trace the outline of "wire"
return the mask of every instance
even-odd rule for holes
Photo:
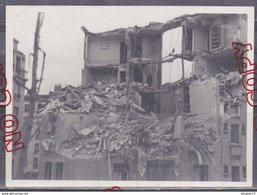
[[[170,54],[172,51],[172,40],[173,34],[173,30],[171,30],[170,36],[171,34],[170,39]]]
[[[39,94],[41,85],[42,83],[44,70],[45,68],[45,62],[46,54],[40,47],[39,49],[43,54],[43,59],[41,71],[41,75],[39,81],[38,89],[37,90],[37,94]]]
[[[80,53],[80,49],[81,51],[82,44],[84,40],[84,38],[83,38],[80,44],[78,52],[78,56]]]
[[[175,48],[176,48],[178,41],[178,40],[180,36],[181,29],[180,27],[179,31],[176,41],[174,49]],[[170,64],[170,69],[168,82],[170,82],[170,81],[171,77],[170,79],[172,70],[173,63]],[[173,36],[173,31],[171,31],[171,35]],[[170,45],[172,45],[171,43]]]
[[[174,49],[175,48],[176,48],[178,41],[178,40],[180,36],[181,29],[180,27],[179,31],[175,45]]]

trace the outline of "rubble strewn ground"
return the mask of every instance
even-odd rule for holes
[[[109,153],[113,156],[118,155],[130,155],[131,150],[136,150],[138,154],[138,169],[140,174],[143,175],[146,169],[146,159],[152,158],[153,159],[175,157],[179,155],[182,150],[197,151],[211,160],[213,160],[208,151],[217,140],[219,136],[218,132],[200,121],[195,122],[197,116],[190,114],[179,114],[160,120],[152,113],[147,113],[137,104],[133,97],[134,94],[141,91],[152,91],[152,87],[138,83],[132,83],[130,90],[130,98],[127,100],[128,88],[126,83],[118,84],[111,84],[103,83],[99,81],[87,87],[76,87],[68,86],[54,92],[50,96],[48,103],[43,106],[39,111],[36,119],[38,128],[42,131],[46,130],[49,135],[47,139],[42,140],[42,144],[46,152],[61,155],[69,159],[84,158],[89,159],[93,158],[96,159],[105,156]],[[55,139],[54,132],[56,128],[56,121],[65,117],[65,115],[71,115],[80,114],[87,117],[94,115],[94,120],[80,129],[75,124],[71,124],[70,128],[73,133],[68,139],[62,141]],[[129,109],[126,114],[126,105],[128,101]],[[41,125],[44,121],[49,124]]]

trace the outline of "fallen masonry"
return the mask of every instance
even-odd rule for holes
[[[196,114],[184,113],[177,113],[171,116],[161,120],[152,112],[146,112],[137,102],[139,92],[154,91],[151,87],[138,83],[132,83],[128,99],[128,88],[126,83],[116,84],[109,84],[98,81],[87,87],[77,87],[67,86],[51,94],[49,99],[38,112],[34,125],[34,129],[41,132],[46,132],[46,136],[41,137],[41,142],[45,152],[55,155],[60,155],[68,159],[94,159],[121,156],[125,159],[137,156],[138,160],[138,170],[141,176],[145,173],[147,160],[170,159],[175,160],[178,167],[181,161],[180,157],[184,151],[193,151],[198,155],[199,162],[205,159],[212,163],[215,163],[211,153],[213,145],[219,140],[219,132],[212,127],[212,122],[215,124],[218,120],[213,116],[197,116]],[[205,123],[206,120],[212,121],[211,123]],[[128,106],[128,112],[126,112],[126,106]]]

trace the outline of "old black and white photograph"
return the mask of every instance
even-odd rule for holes
[[[254,10],[249,7],[207,7],[139,6],[6,6],[6,77],[12,100],[6,110],[13,114],[1,119],[11,136],[6,137],[6,185],[24,187],[28,186],[37,187],[47,186],[60,187],[104,187],[108,186],[133,187],[172,187],[181,186],[190,187],[209,186],[213,187],[232,186],[252,186],[253,114],[253,88],[256,82],[249,74],[252,69],[254,26]]]

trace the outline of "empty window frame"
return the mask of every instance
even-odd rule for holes
[[[142,37],[140,36],[136,36],[138,37],[134,37],[134,41],[133,46],[134,46],[133,55],[135,58],[137,57],[141,58],[142,56]]]
[[[126,63],[127,61],[127,48],[125,42],[120,42],[120,64]]]
[[[186,28],[184,25],[183,31],[185,39],[184,37],[184,43],[185,51],[192,51],[193,35],[193,29],[191,28]]]
[[[38,155],[39,153],[39,143],[35,143],[34,148],[34,155]]]
[[[56,180],[62,180],[63,170],[63,163],[61,162],[57,162],[56,165],[56,178],[55,176]]]
[[[212,27],[211,28],[211,47],[212,51],[214,49],[220,48],[221,46],[221,30],[220,26],[214,26]]]
[[[224,104],[224,113],[229,113],[229,104],[230,103],[226,102]]]
[[[239,125],[237,124],[231,124],[231,143],[239,143]]]
[[[208,165],[195,165],[194,167],[195,181],[206,181],[210,180],[207,178],[209,177],[208,170]]]
[[[51,180],[52,168],[52,162],[46,162],[45,165],[45,178],[44,176],[45,180]]]
[[[34,158],[33,159],[33,169],[37,169],[38,167],[38,158],[36,157]]]
[[[147,164],[146,175],[146,179],[150,181],[169,181],[174,180],[173,177],[173,163],[170,161],[165,162],[163,161],[155,160],[157,161],[148,161]]]
[[[29,104],[25,104],[25,112],[29,112],[29,106],[30,108]]]
[[[224,165],[224,176],[227,176],[229,174],[228,165]]]
[[[122,163],[115,163],[114,166],[114,176],[115,180],[128,180],[128,164]]]
[[[21,70],[21,58],[17,56],[16,59],[16,72],[19,74]]]
[[[38,172],[32,172],[31,175],[31,179],[38,179]]]
[[[239,116],[240,114],[240,106],[238,105],[231,105],[230,109],[232,114]]]
[[[223,131],[224,133],[228,133],[228,123],[224,123],[223,127],[224,125],[223,129],[224,127]]]
[[[240,171],[239,166],[232,166],[231,168],[232,180],[233,182],[240,181]]]
[[[246,135],[246,126],[244,125],[242,125],[242,133],[240,134],[245,135]]]

